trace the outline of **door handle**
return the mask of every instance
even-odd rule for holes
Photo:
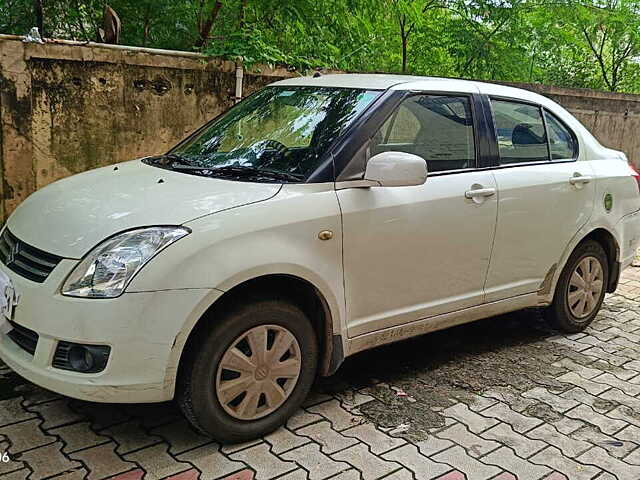
[[[576,174],[568,180],[571,185],[582,185],[590,183],[593,179],[593,177],[589,176],[583,176],[579,174]]]
[[[470,199],[476,199],[490,197],[496,194],[496,188],[478,188],[476,189],[469,190],[465,192],[465,198]]]

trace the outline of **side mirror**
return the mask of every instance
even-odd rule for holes
[[[368,181],[375,182],[382,186],[414,186],[424,184],[427,178],[427,168],[426,161],[421,157],[409,153],[389,151],[380,153],[370,158],[367,164],[364,179]]]

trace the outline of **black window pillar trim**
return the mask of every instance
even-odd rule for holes
[[[335,144],[329,149],[326,157],[305,182],[309,183],[334,182],[339,176],[360,149],[375,133],[393,111],[410,92],[398,90],[386,90],[362,113],[346,131],[342,133]]]
[[[493,114],[488,95],[480,94],[474,94],[473,96],[476,107],[477,117],[476,122],[479,140],[478,143],[478,168],[491,168],[499,165],[499,156],[497,136]]]

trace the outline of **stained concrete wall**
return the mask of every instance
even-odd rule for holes
[[[59,178],[93,168],[141,156],[164,152],[206,121],[228,108],[233,103],[236,64],[192,53],[66,42],[42,45],[22,43],[21,37],[0,35],[0,183],[0,219],[4,219],[30,193]],[[605,145],[622,150],[638,164],[640,157],[640,96],[550,87],[532,84],[520,84],[516,86],[533,90],[553,98],[575,114]],[[243,85],[245,95],[279,78],[293,75],[287,70],[263,68],[245,73]]]

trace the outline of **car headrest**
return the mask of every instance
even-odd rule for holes
[[[525,123],[521,123],[516,126],[513,130],[512,135],[512,143],[514,146],[519,145],[523,145],[540,144],[544,143],[544,139],[537,135],[532,131],[532,125]]]

